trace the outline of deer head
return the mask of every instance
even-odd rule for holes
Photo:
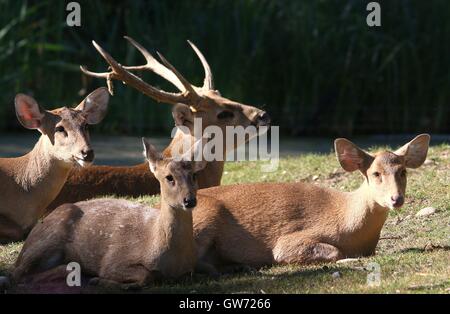
[[[373,200],[383,207],[392,209],[401,207],[404,203],[406,186],[407,182],[406,175],[406,168],[417,168],[421,166],[426,159],[430,138],[429,134],[421,134],[394,152],[386,151],[379,152],[373,155],[364,151],[348,140],[341,138],[335,140],[335,149],[337,157],[344,170],[351,172],[359,169],[364,176],[371,196]]]
[[[161,189],[161,202],[166,204],[174,209],[190,210],[196,206],[196,194],[198,187],[196,179],[196,173],[201,170],[206,166],[206,161],[194,161],[194,156],[199,152],[196,150],[201,149],[201,140],[197,141],[190,150],[178,159],[164,157],[144,138],[142,138],[144,149],[144,154],[149,164],[150,169],[160,183]]]
[[[73,108],[63,107],[49,111],[43,109],[32,97],[22,94],[15,95],[15,107],[17,118],[24,127],[30,129],[37,129],[44,136],[48,138],[51,144],[48,148],[51,156],[66,163],[71,164],[75,162],[83,166],[91,164],[94,159],[94,153],[91,147],[88,129],[88,125],[96,124],[100,122],[106,114],[108,106],[109,94],[105,88],[99,88],[87,96],[77,107]]]
[[[210,67],[202,53],[192,42],[188,41],[202,63],[205,74],[204,83],[202,87],[195,86],[190,83],[158,52],[158,55],[162,63],[158,61],[142,46],[131,38],[126,36],[124,37],[141,52],[146,61],[146,65],[134,66],[123,66],[115,60],[101,47],[93,40],[93,45],[110,66],[111,72],[98,73],[89,71],[81,65],[82,72],[89,76],[106,79],[111,94],[113,91],[112,80],[119,80],[159,102],[175,105],[173,109],[173,115],[176,125],[188,127],[192,134],[194,118],[201,118],[203,129],[211,125],[219,126],[225,135],[226,126],[239,126],[246,127],[252,125],[257,127],[270,125],[270,117],[266,112],[255,107],[247,105],[222,97],[218,90],[214,89],[213,77]],[[154,72],[174,85],[179,90],[178,94],[160,90],[150,85],[131,72],[136,70],[146,70]]]

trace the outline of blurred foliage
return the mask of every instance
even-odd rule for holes
[[[144,62],[138,52],[123,39],[123,35],[130,35],[154,53],[157,49],[193,83],[201,85],[203,72],[200,63],[185,41],[190,38],[204,52],[215,74],[216,86],[226,97],[265,108],[286,134],[322,134],[345,135],[357,133],[432,132],[450,132],[450,2],[443,0],[424,1],[418,0],[379,1],[382,9],[382,27],[368,28],[366,21],[368,1],[355,0],[303,1],[235,0],[199,1],[79,1],[82,9],[82,27],[67,27],[66,22],[66,6],[69,1],[53,0],[28,1],[0,0],[0,130],[19,130],[12,104],[16,92],[30,93],[47,109],[79,102],[87,92],[105,84],[103,80],[87,78],[80,73],[78,65],[83,64],[96,71],[106,70],[105,63],[92,46],[90,40],[96,40],[120,62],[131,65]],[[137,134],[169,131],[173,125],[169,106],[159,104],[117,82],[108,117],[99,127],[103,132]],[[164,89],[174,89],[153,74],[145,73],[145,80]]]

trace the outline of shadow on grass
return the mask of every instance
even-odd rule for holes
[[[243,272],[225,274],[217,279],[212,279],[205,275],[196,274],[192,276],[187,276],[181,279],[161,282],[137,291],[129,291],[118,288],[103,288],[87,285],[87,281],[83,280],[83,287],[66,287],[65,282],[51,283],[42,285],[38,287],[17,286],[10,289],[8,293],[18,294],[27,293],[61,293],[65,294],[80,293],[89,293],[93,294],[114,293],[125,294],[130,293],[144,294],[153,293],[157,294],[198,293],[259,293],[266,292],[285,293],[283,287],[295,285],[300,291],[322,286],[326,282],[332,279],[332,273],[339,271],[340,275],[344,277],[351,274],[354,278],[355,269],[346,267],[331,266],[325,266],[315,269],[305,269],[293,271],[288,271],[278,274],[265,274],[259,271]],[[365,275],[360,279],[365,280]]]
[[[437,246],[431,245],[428,247],[420,247],[422,248],[416,247],[406,248],[399,251],[399,253],[427,253],[433,251],[450,251],[450,246],[448,245],[443,245],[445,246],[439,245],[435,245]]]
[[[278,274],[266,274],[259,272],[243,272],[223,275],[219,279],[215,280],[204,276],[196,275],[190,279],[186,279],[173,284],[167,283],[160,285],[147,288],[142,291],[144,293],[239,293],[262,293],[262,291],[269,293],[276,291],[275,293],[285,293],[282,287],[288,287],[294,285],[300,290],[309,290],[315,287],[321,286],[326,282],[332,280],[332,273],[339,271],[340,276],[344,277],[351,274],[353,276],[362,272],[355,272],[354,268],[338,266],[325,266],[315,269],[304,269],[293,271],[288,271]],[[367,279],[365,274],[361,278],[361,284]]]
[[[422,285],[416,285],[410,286],[406,289],[408,290],[415,291],[432,290],[437,289],[443,288],[441,289],[448,288],[450,285],[450,281],[446,281],[438,284]]]

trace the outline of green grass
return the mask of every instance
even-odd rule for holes
[[[148,288],[143,292],[186,293],[236,293],[241,292],[264,293],[450,293],[450,145],[431,146],[428,157],[430,162],[418,169],[409,171],[406,205],[400,211],[392,211],[383,229],[376,256],[345,264],[328,264],[304,267],[296,265],[267,267],[255,272],[244,272],[224,275],[218,281],[199,274],[179,281],[161,284]],[[351,191],[361,183],[361,176],[356,173],[350,174],[343,172],[332,154],[324,155],[307,154],[301,156],[282,159],[278,171],[271,173],[262,173],[258,162],[227,163],[222,184],[231,184],[239,182],[284,181],[305,181]],[[8,273],[21,248],[22,243],[0,246],[0,274]],[[377,287],[370,287],[365,283],[369,271],[365,269],[370,262],[380,263],[381,271],[381,285]],[[417,211],[426,206],[432,206],[438,209],[436,213],[423,219],[414,216]],[[142,197],[135,201],[154,203],[158,201],[158,197]],[[339,278],[332,277],[334,272],[339,272]]]

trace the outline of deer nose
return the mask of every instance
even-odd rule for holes
[[[83,160],[88,162],[92,162],[93,161],[95,156],[94,153],[93,149],[86,149],[88,150],[84,150],[80,153],[82,153]]]
[[[197,202],[196,197],[187,197],[183,199],[184,205],[187,208],[194,208],[196,206]]]
[[[271,119],[268,113],[264,111],[260,113],[257,118],[257,125],[260,126],[269,126],[271,122]]]
[[[391,196],[392,205],[396,208],[398,208],[402,206],[404,202],[404,197],[401,195],[397,195],[395,196]]]

